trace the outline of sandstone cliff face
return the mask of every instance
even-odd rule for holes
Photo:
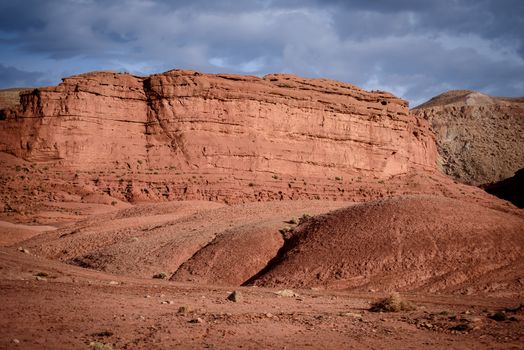
[[[144,82],[150,108],[147,133],[152,135],[150,142],[154,144],[149,160],[157,163],[162,158],[175,154],[180,166],[259,172],[268,172],[294,176],[305,174],[320,176],[327,175],[364,173],[368,175],[385,177],[419,168],[431,168],[434,164],[434,149],[428,132],[410,115],[405,102],[385,93],[368,93],[352,86],[328,81],[305,79],[284,75],[271,75],[263,78],[220,75],[211,76],[175,71],[167,74],[153,76]]]
[[[128,75],[120,74],[94,73],[64,79],[63,83],[56,87],[35,89],[20,95],[20,107],[16,110],[6,112],[7,118],[0,126],[1,133],[0,150],[31,161],[41,161],[63,160],[62,165],[80,169],[97,168],[107,169],[116,160],[121,160],[124,153],[132,154],[135,158],[145,157],[145,136],[144,129],[147,107],[141,79]]]
[[[296,198],[330,191],[318,185],[312,190],[308,184],[310,179],[341,182],[359,179],[383,179],[415,171],[432,171],[435,167],[437,153],[433,137],[426,122],[410,114],[407,103],[386,92],[368,92],[351,85],[322,79],[308,79],[278,74],[263,77],[211,74],[180,70],[173,70],[166,73],[143,77],[107,72],[96,72],[65,78],[60,85],[22,93],[20,107],[4,112],[6,119],[0,122],[0,150],[37,164],[48,163],[58,171],[70,171],[75,173],[74,181],[85,188],[92,186],[103,188],[106,193],[131,200],[152,199],[214,199],[246,196],[253,200]],[[115,175],[110,179],[104,178],[109,172]],[[92,174],[100,173],[94,180]]]
[[[477,185],[494,182],[510,177],[519,169],[524,167],[524,98],[495,98],[477,92],[465,90],[447,92],[432,99],[426,103],[411,110],[414,114],[429,121],[436,135],[440,161],[443,172],[457,180],[467,184]]]

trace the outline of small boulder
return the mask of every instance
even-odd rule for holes
[[[30,253],[29,250],[22,247],[19,247],[18,250],[19,251],[23,253],[28,254]]]
[[[193,324],[200,323],[204,323],[204,320],[201,318],[200,317],[192,319],[188,322],[191,323],[195,323]]]
[[[235,302],[242,302],[243,300],[243,296],[241,292],[239,291],[234,291],[226,298],[229,300]]]
[[[180,314],[184,314],[184,315],[189,313],[191,312],[191,308],[188,306],[180,306],[178,309],[178,313]]]

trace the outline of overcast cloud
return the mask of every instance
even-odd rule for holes
[[[105,1],[101,0],[5,0],[0,2],[0,87],[33,86],[57,84],[61,77],[94,70],[119,70],[143,75],[178,68],[187,68],[207,72],[225,72],[260,75],[276,72],[285,72],[310,77],[326,77],[351,83],[367,89],[387,90],[409,100],[412,106],[448,89],[474,89],[493,95],[524,96],[524,1],[520,0],[399,0],[395,1],[337,0],[215,0],[156,1],[150,0]]]

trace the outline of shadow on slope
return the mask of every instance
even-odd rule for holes
[[[524,208],[524,167],[516,172],[514,176],[500,181],[495,183],[488,184],[481,186],[487,192],[505,200],[509,201],[519,208]]]

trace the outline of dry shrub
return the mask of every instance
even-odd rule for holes
[[[370,311],[375,312],[391,312],[410,311],[415,310],[416,307],[408,301],[402,299],[399,293],[394,292],[386,298],[379,301],[371,305]]]
[[[168,277],[167,273],[165,272],[161,272],[152,276],[154,277],[152,278],[157,279],[167,279]]]
[[[97,341],[95,342],[91,342],[89,346],[89,349],[92,350],[113,350],[112,346],[108,344],[105,344]]]

